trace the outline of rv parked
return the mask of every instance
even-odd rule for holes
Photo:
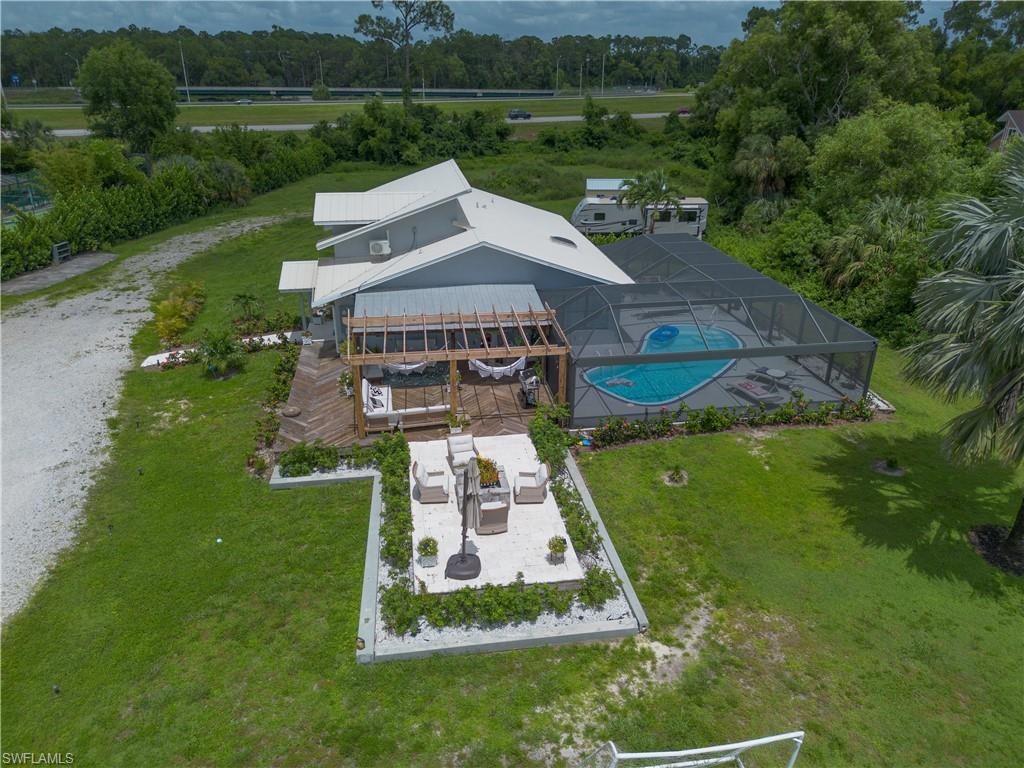
[[[687,233],[702,239],[707,224],[708,202],[704,198],[690,197],[680,198],[675,205],[649,206],[642,212],[638,206],[620,205],[619,200],[624,190],[623,179],[588,179],[584,198],[577,205],[570,219],[572,225],[585,234],[610,233],[641,233],[645,231],[660,233]]]

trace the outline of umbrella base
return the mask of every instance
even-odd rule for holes
[[[463,556],[460,552],[448,558],[445,574],[446,578],[461,580],[466,580],[473,579],[479,576],[481,571],[481,563],[479,557],[474,554],[467,554]]]

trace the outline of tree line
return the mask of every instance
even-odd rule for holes
[[[191,85],[310,87],[321,81],[329,87],[401,87],[406,83],[403,47],[381,37],[361,39],[353,35],[307,32],[275,26],[269,31],[205,33],[182,27],[168,33],[132,25],[113,31],[51,29],[45,32],[3,31],[0,61],[5,77],[4,88],[11,85],[10,75],[17,74],[23,88],[35,81],[40,88],[76,85],[78,69],[90,51],[126,39],[173,74],[178,85],[184,85],[183,59]],[[685,33],[672,36],[559,36],[547,41],[530,35],[509,40],[459,29],[435,38],[415,41],[408,48],[410,80],[418,87],[459,88],[553,89],[574,90],[600,87],[603,60],[606,87],[692,87],[711,78],[717,65],[722,48],[696,44]]]

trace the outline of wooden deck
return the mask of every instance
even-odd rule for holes
[[[345,446],[357,442],[354,401],[340,392],[337,378],[348,366],[335,353],[333,343],[318,343],[302,348],[287,405],[299,408],[301,412],[297,417],[281,416],[281,426],[275,449],[281,451],[299,441],[311,442],[318,439],[327,444]],[[497,380],[483,378],[461,363],[462,382],[459,393],[459,413],[470,418],[468,430],[476,436],[492,436],[527,433],[529,419],[535,414],[534,409],[524,409],[520,400],[518,380],[513,378]],[[398,387],[392,386],[392,405],[396,410],[442,404],[448,402],[443,386]],[[448,435],[447,425],[435,425],[422,427],[407,427],[404,431],[410,441],[438,439]],[[542,385],[539,400],[545,403],[553,402],[549,390]],[[372,442],[372,435],[363,442]]]

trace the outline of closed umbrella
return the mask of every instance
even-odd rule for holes
[[[462,515],[462,540],[460,552],[453,555],[448,559],[445,573],[446,577],[459,580],[468,580],[478,577],[481,571],[481,563],[478,555],[466,553],[467,532],[469,527],[477,528],[480,520],[480,474],[476,459],[472,458],[463,474]]]

